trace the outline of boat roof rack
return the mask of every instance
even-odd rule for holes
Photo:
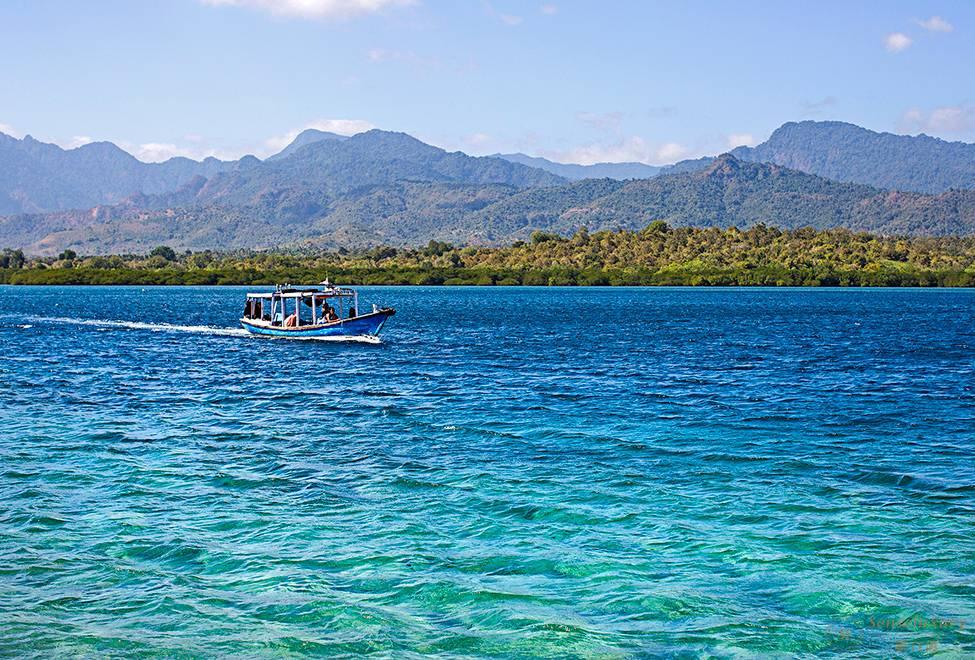
[[[355,297],[356,293],[354,290],[333,285],[326,280],[319,285],[303,286],[294,286],[289,284],[277,285],[274,292],[266,293],[247,293],[245,297],[255,299],[296,298],[316,297],[321,298],[346,297]]]

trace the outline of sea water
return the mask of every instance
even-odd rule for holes
[[[237,326],[245,288],[28,288],[0,287],[0,655],[288,656],[294,654],[501,656],[890,656],[975,654],[975,292],[940,290],[363,288],[361,301],[397,307],[381,345],[273,340],[247,336]]]

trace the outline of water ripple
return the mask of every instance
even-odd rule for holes
[[[364,298],[400,309],[379,346],[246,339],[234,325],[242,288],[0,288],[0,655],[249,656],[288,655],[474,656],[811,656],[886,657],[934,652],[961,657],[975,654],[974,536],[975,294],[967,291],[901,291],[374,288]]]

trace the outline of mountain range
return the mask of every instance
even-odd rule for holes
[[[975,188],[975,144],[946,141],[925,135],[911,136],[874,132],[852,124],[835,121],[788,122],[774,131],[767,141],[755,147],[739,147],[731,152],[738,158],[756,162],[766,162],[844,182],[864,183],[880,188],[929,193],[938,193],[954,188]]]
[[[348,139],[348,136],[338,134],[309,128],[299,133],[291,143],[281,151],[267,158],[267,160],[279,160],[291,155],[304,146],[317,142],[328,140],[342,141]]]
[[[179,249],[271,248],[297,244],[343,247],[379,244],[419,244],[433,239],[468,244],[499,244],[527,238],[535,230],[569,233],[579,228],[640,228],[657,219],[676,225],[743,227],[761,223],[783,227],[841,227],[891,234],[937,235],[975,233],[975,145],[877,133],[839,122],[786,123],[761,146],[659,168],[632,163],[574,167],[516,155],[478,157],[442,150],[402,133],[373,130],[350,137],[312,130],[303,132],[283,151],[262,161],[250,155],[235,161],[173,159],[159,164],[143,163],[108,142],[67,150],[26,137],[21,141],[0,134],[0,223],[0,245],[51,255],[69,246],[80,253],[141,252],[163,243]]]
[[[767,141],[755,147],[740,146],[730,152],[740,160],[771,163],[843,182],[861,183],[880,188],[917,192],[936,193],[955,188],[975,188],[975,144],[946,141],[925,135],[911,136],[875,132],[852,124],[836,121],[788,122],[774,131]],[[702,169],[714,159],[705,157],[664,166],[655,166],[638,163],[601,163],[590,165],[564,164],[515,152],[496,156],[549,171],[570,180],[589,178],[635,179]]]
[[[162,163],[144,163],[110,142],[94,142],[68,151],[56,145],[41,142],[28,135],[20,141],[0,132],[0,215],[19,213],[35,213],[92,207],[97,205],[118,203],[135,193],[152,194],[175,190],[197,176],[209,177],[219,172],[234,168],[240,164],[208,158],[200,162],[181,157],[173,158]]]
[[[621,180],[644,178],[648,178],[659,175],[666,167],[649,165],[637,162],[599,163],[585,165],[561,163],[540,157],[533,157],[522,153],[500,154],[493,154],[499,158],[544,170],[569,180],[578,180],[590,178],[607,178]]]

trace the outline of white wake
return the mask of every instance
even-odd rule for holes
[[[377,344],[382,344],[381,338],[370,335],[359,335],[324,337],[275,337],[255,335],[242,328],[193,325],[181,325],[165,323],[154,323],[134,321],[91,319],[83,319],[64,317],[21,317],[25,320],[35,323],[59,323],[110,328],[120,328],[158,332],[176,332],[214,335],[222,336],[270,339],[296,339],[306,341],[347,342]],[[30,325],[21,325],[20,328],[30,328]]]

